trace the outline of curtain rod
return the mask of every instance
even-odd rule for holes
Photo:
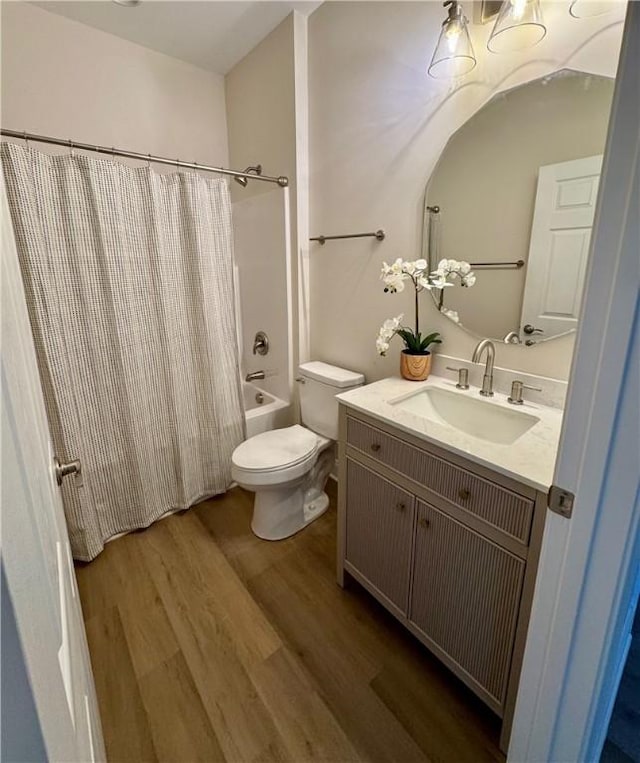
[[[66,147],[70,149],[78,149],[128,158],[172,166],[217,173],[234,177],[275,183],[282,187],[287,187],[289,182],[286,176],[275,177],[244,172],[190,162],[120,149],[88,144],[75,141],[2,128],[0,132],[3,137],[17,138],[23,140],[44,143]]]

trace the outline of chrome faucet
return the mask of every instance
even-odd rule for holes
[[[261,380],[265,379],[265,372],[261,370],[254,372],[248,373],[245,378],[245,382],[250,382],[256,380]]]
[[[493,396],[493,373],[495,354],[495,348],[492,342],[488,339],[482,339],[475,348],[472,355],[472,362],[479,363],[483,352],[486,350],[486,363],[482,386],[480,394],[484,396]]]

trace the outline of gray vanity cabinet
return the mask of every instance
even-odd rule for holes
[[[389,602],[403,613],[407,612],[409,593],[411,555],[414,529],[414,496],[374,473],[354,461],[350,461],[347,466],[348,491],[351,497],[346,528],[346,557]]]
[[[344,585],[345,573],[356,579],[504,720],[500,747],[507,748],[524,648],[546,509],[546,495],[396,428],[391,422],[383,422],[340,404],[338,560],[338,583]]]
[[[418,502],[412,591],[409,618],[438,656],[467,675],[469,682],[476,683],[478,693],[487,695],[486,702],[499,711],[505,697],[525,566],[524,561],[428,504]]]

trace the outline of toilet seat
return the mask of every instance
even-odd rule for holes
[[[316,453],[318,446],[318,437],[311,431],[299,425],[294,425],[290,427],[268,431],[254,436],[238,446],[233,455],[233,461],[236,466],[244,470],[255,471],[269,471],[293,466],[307,459]]]
[[[268,431],[254,436],[237,447],[232,456],[232,475],[235,481],[249,485],[274,484],[294,479],[305,474],[315,461],[319,445],[319,438],[311,431],[299,425],[295,425],[286,428]]]

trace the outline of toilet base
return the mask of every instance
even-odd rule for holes
[[[284,485],[273,485],[256,490],[251,528],[255,535],[265,540],[281,540],[295,534],[322,515],[329,508],[329,498],[323,490],[334,462],[334,447],[330,443],[320,452],[316,462],[308,474]]]
[[[329,498],[327,494],[317,489],[308,490],[304,495],[302,486],[288,490],[263,490],[256,494],[251,528],[254,534],[261,539],[273,541],[282,540],[295,534],[325,513],[329,506]],[[279,521],[274,525],[274,516],[279,517]]]

